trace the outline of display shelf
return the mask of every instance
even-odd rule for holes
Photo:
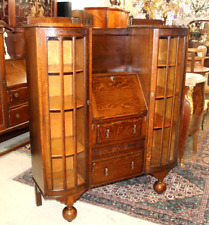
[[[165,89],[166,88],[157,86],[156,94],[155,98],[158,99],[164,99],[165,97],[168,98],[174,97],[173,96],[173,90],[168,89],[167,91],[166,89],[166,97],[165,94]]]
[[[76,184],[81,185],[85,183],[85,181],[83,177],[79,174],[77,176],[77,182],[74,175],[75,171],[72,169],[69,170],[66,170],[66,179],[63,175],[63,171],[57,171],[53,173],[53,190],[62,190],[71,189],[75,187],[75,183],[78,183]]]
[[[72,137],[65,137],[65,148],[66,146],[65,153],[65,157],[71,156],[75,154],[75,150],[77,154],[85,150],[84,144],[83,146],[78,140],[77,143],[77,150],[75,149],[74,138],[74,137],[70,136]],[[51,139],[51,154],[53,158],[63,157],[60,149],[62,148],[63,139],[61,137],[59,138],[55,138]]]
[[[163,127],[163,117],[161,115],[157,114],[155,114],[154,122],[154,126],[153,128],[154,130],[161,129],[164,127],[164,128],[169,127],[173,124],[173,126],[176,122],[174,120],[172,124],[171,121],[172,121],[171,118],[165,118],[164,125]]]
[[[175,63],[170,63],[168,64],[166,60],[158,60],[158,68],[167,67],[167,66],[170,67],[175,67],[176,66]]]
[[[51,75],[59,75],[60,73],[60,71],[61,69],[59,64],[50,64],[52,65],[48,65],[48,74]],[[73,64],[64,64],[63,73],[66,74],[73,74],[74,71]],[[75,69],[75,72],[78,73],[85,71],[81,68],[79,69]],[[75,68],[77,68],[76,66]]]
[[[61,111],[62,107],[61,107],[62,105],[61,100],[61,96],[50,96],[50,112],[56,112]],[[74,101],[74,97],[71,95],[66,95],[68,96],[64,96],[64,109],[65,111],[69,110],[73,110],[75,108]],[[84,103],[81,99],[77,98],[76,101],[76,108],[79,108],[84,107]]]

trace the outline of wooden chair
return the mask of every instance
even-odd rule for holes
[[[187,65],[186,73],[197,73],[205,76],[205,73],[209,72],[209,68],[208,67],[204,67],[205,56],[206,54],[206,49],[204,48],[188,48]]]

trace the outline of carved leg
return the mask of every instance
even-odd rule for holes
[[[64,208],[63,211],[63,217],[69,222],[73,221],[76,217],[77,215],[77,211],[75,207],[71,206],[68,206]]]
[[[33,188],[35,188],[35,192],[36,204],[37,206],[41,206],[42,204],[41,192],[40,191],[36,184],[35,183],[35,187]]]
[[[193,153],[196,154],[197,154],[197,143],[199,132],[199,130],[197,130],[193,135]]]

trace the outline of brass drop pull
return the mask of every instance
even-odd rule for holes
[[[108,168],[105,168],[105,175],[107,178],[108,174]]]
[[[134,123],[133,128],[133,133],[136,133],[136,125]]]
[[[109,129],[107,129],[106,134],[106,139],[110,138],[109,137]]]
[[[17,120],[18,119],[20,118],[20,114],[17,113],[16,116]]]
[[[131,169],[134,170],[134,164],[135,164],[133,160],[131,163]]]
[[[19,93],[17,92],[15,92],[14,97],[17,98],[19,97]]]

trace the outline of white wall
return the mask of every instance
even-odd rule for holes
[[[64,2],[68,1],[72,3],[72,10],[76,10],[77,9],[81,10],[85,7],[99,7],[110,6],[110,4],[109,0],[57,0],[57,2]]]

